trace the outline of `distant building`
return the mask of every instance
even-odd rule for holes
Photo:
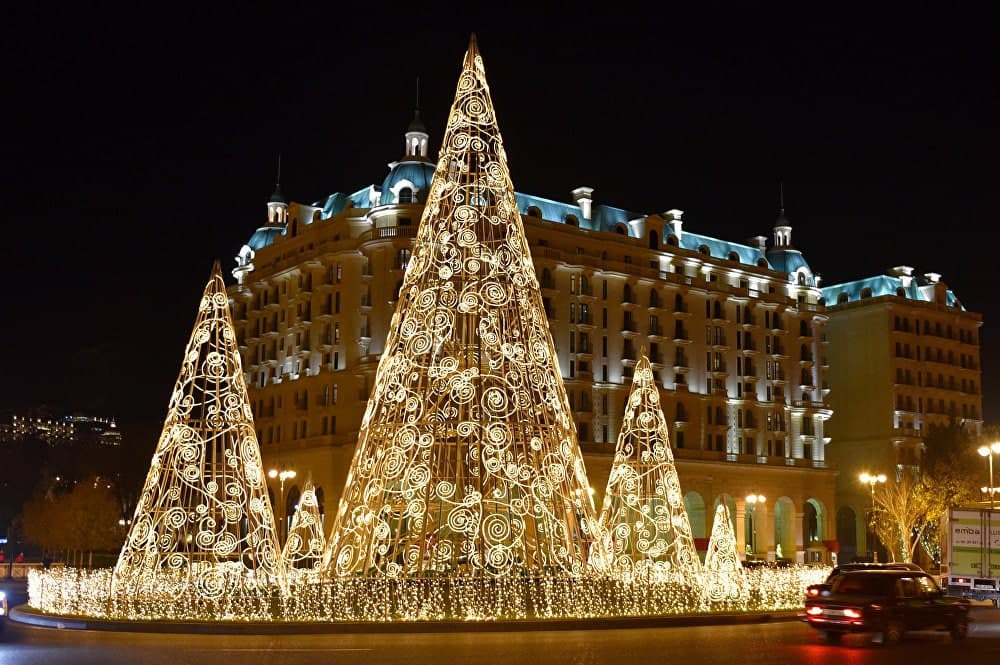
[[[772,245],[761,235],[746,243],[725,241],[685,228],[681,210],[645,214],[597,203],[590,188],[579,187],[567,203],[519,193],[517,197],[598,508],[604,491],[632,374],[640,349],[646,349],[657,377],[694,535],[703,549],[717,503],[726,500],[735,519],[740,547],[757,555],[823,559],[834,536],[834,472],[828,468],[826,422],[833,413],[828,402],[826,316],[817,277],[791,241],[792,226],[782,214],[774,225]],[[278,186],[267,204],[267,219],[239,250],[230,297],[266,469],[288,466],[313,478],[321,505],[337,501],[354,451],[358,432],[435,167],[428,155],[429,134],[417,116],[404,135],[404,155],[381,181],[347,194],[337,192],[311,204],[287,202]],[[292,515],[299,485],[282,490],[275,481],[271,493]],[[765,495],[766,502],[747,508],[748,495]]]
[[[856,545],[858,553],[868,551],[865,516],[871,508],[871,488],[858,480],[861,472],[884,473],[892,479],[902,467],[919,465],[924,448],[924,437],[930,428],[956,422],[978,435],[983,425],[980,344],[981,314],[967,311],[937,273],[914,274],[912,267],[898,266],[886,274],[823,287],[823,295],[828,304],[829,380],[834,389],[828,398],[835,414],[828,427],[837,444],[831,447],[829,458],[840,471],[837,482],[837,529],[842,548]]]
[[[41,441],[52,447],[65,445],[88,444],[113,447],[121,444],[121,433],[114,419],[77,414],[71,415],[53,415],[48,408],[38,408],[21,413],[9,412],[0,414],[0,444],[25,440],[34,440]]]

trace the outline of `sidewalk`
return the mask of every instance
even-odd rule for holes
[[[10,618],[12,622],[43,628],[132,632],[220,634],[306,634],[329,633],[418,633],[552,631],[625,629],[761,623],[800,620],[800,610],[763,613],[576,619],[485,621],[371,622],[260,622],[228,621],[206,622],[144,621],[129,622],[95,619],[83,617],[61,617],[43,614],[24,605],[11,609]]]

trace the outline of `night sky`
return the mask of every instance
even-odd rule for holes
[[[661,3],[659,17],[640,10],[598,14],[576,5],[518,16],[474,15],[421,3],[420,15],[379,5],[379,14],[346,13],[343,3],[319,3],[330,9],[233,10],[138,5],[131,15],[108,9],[64,10],[46,6],[4,16],[3,238],[0,247],[7,296],[2,329],[5,357],[0,409],[42,404],[115,416],[146,450],[158,433],[205,281],[216,258],[228,273],[239,248],[265,219],[265,204],[274,187],[277,155],[282,154],[282,186],[288,198],[308,202],[382,181],[387,163],[400,157],[420,77],[420,104],[436,156],[469,34],[476,31],[517,190],[566,201],[575,186],[593,186],[595,201],[646,213],[683,209],[686,229],[734,241],[772,232],[781,180],[795,244],[826,284],[880,273],[897,264],[940,274],[968,308],[983,313],[984,408],[988,422],[1000,420],[1000,317],[993,293],[997,262],[995,223],[1000,202],[1000,96],[997,84],[998,55],[992,21],[972,15],[894,15],[732,14],[721,8],[696,16]]]

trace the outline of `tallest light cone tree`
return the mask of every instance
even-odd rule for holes
[[[573,575],[586,570],[595,519],[588,483],[511,180],[475,37],[466,54],[431,187],[359,435],[359,440],[326,556],[327,570],[333,575],[399,578],[423,576],[486,577]]]

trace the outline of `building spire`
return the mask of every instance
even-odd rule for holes
[[[269,203],[274,203],[285,204],[286,202],[282,192],[280,183],[281,179],[281,154],[279,153],[277,160],[276,185],[274,191],[269,200]]]
[[[414,116],[406,131],[405,138],[405,143],[404,158],[416,158],[425,161],[428,157],[428,145],[429,135],[420,115],[420,106],[419,77],[416,78],[416,104],[414,110]]]
[[[791,246],[791,236],[792,226],[785,214],[784,194],[783,187],[783,181],[779,179],[779,214],[774,224],[774,244],[776,248],[787,248]]]
[[[785,212],[784,200],[783,191],[783,181],[779,179],[779,219],[784,218]]]

